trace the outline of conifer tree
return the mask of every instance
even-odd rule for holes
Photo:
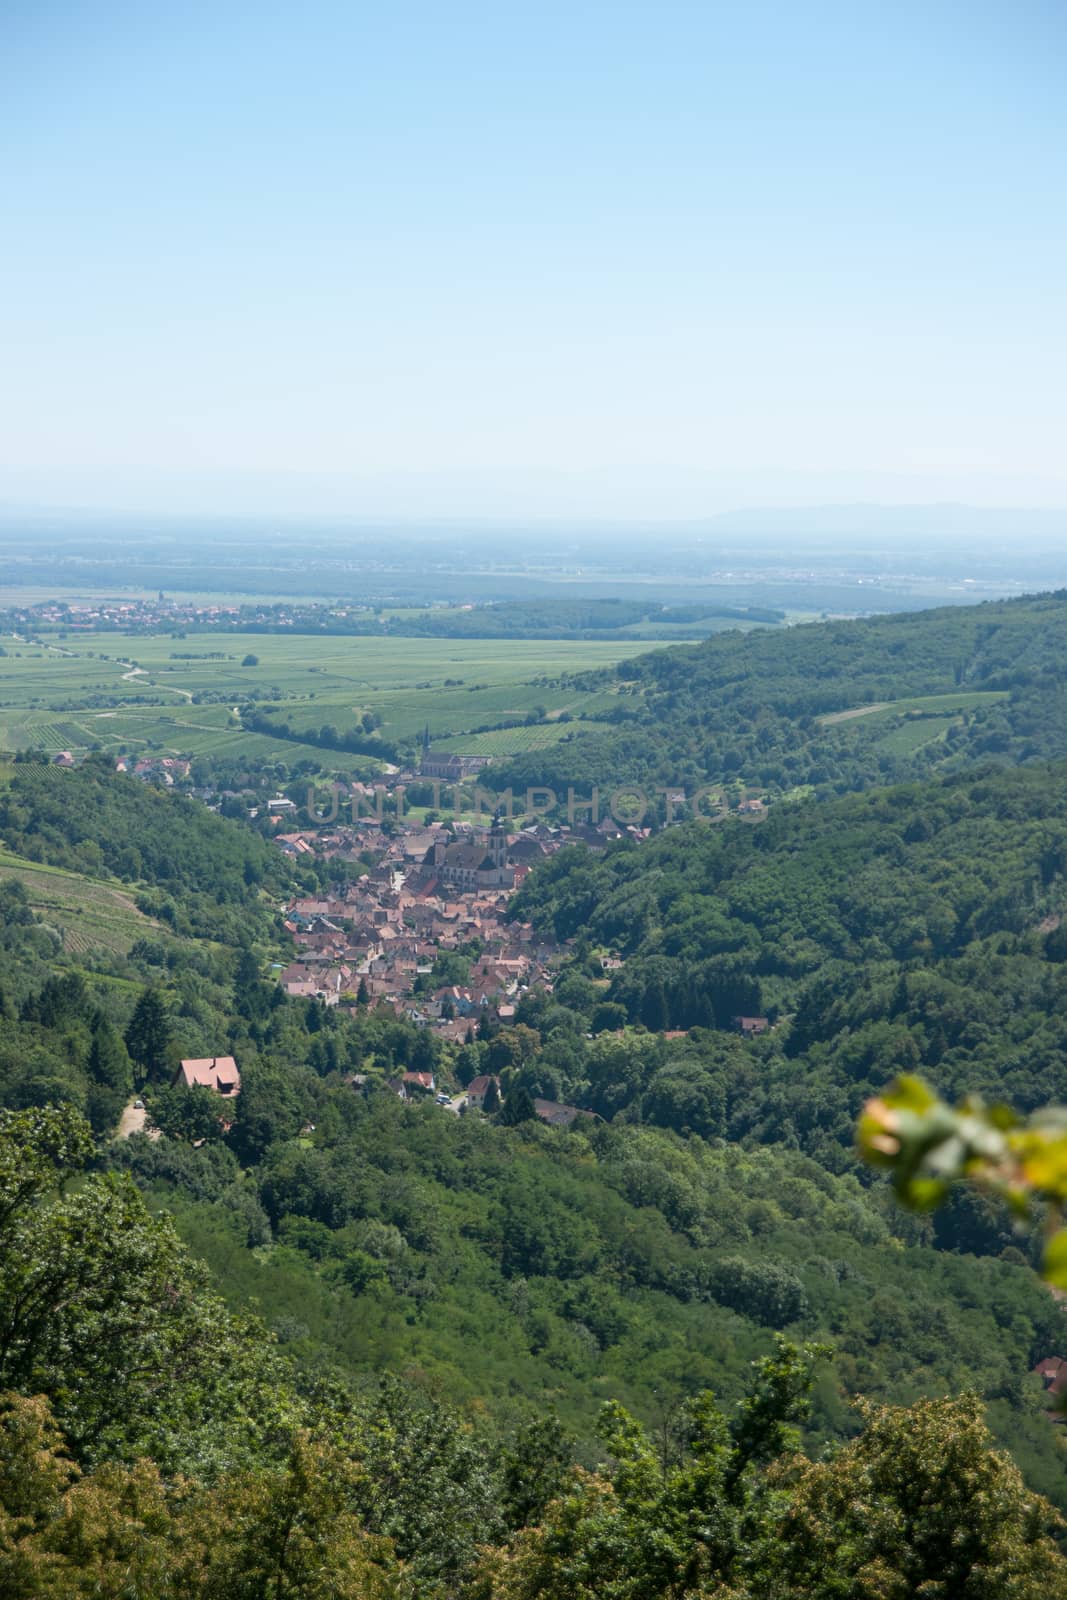
[[[169,1047],[172,1039],[169,1018],[158,988],[149,987],[144,990],[135,1007],[124,1036],[127,1051],[140,1072],[141,1078],[150,1081],[164,1081],[169,1074]]]

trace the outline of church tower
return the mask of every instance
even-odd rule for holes
[[[488,836],[488,848],[487,852],[495,868],[502,869],[506,865],[508,845],[508,833],[504,820],[497,816],[494,820]]]

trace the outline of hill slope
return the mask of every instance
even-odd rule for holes
[[[616,678],[628,691],[613,714],[619,725],[612,734],[581,735],[564,747],[530,753],[493,772],[499,787],[546,784],[563,793],[569,783],[586,793],[592,784],[663,783],[694,787],[705,781],[737,780],[778,794],[809,783],[827,794],[888,782],[983,758],[1017,762],[1067,755],[1067,704],[1061,690],[1067,671],[1067,591],[1053,595],[869,619],[718,636],[698,645],[651,652],[616,668]],[[893,739],[892,733],[917,719],[935,719],[916,738]],[[878,707],[879,718],[840,715]]]
[[[794,1140],[837,1167],[847,1157],[857,1105],[900,1069],[922,1067],[948,1093],[978,1091],[1033,1107],[1067,1093],[1067,879],[1067,765],[990,769],[813,805],[777,808],[761,826],[689,824],[667,830],[645,846],[621,846],[599,858],[572,846],[532,872],[513,902],[514,913],[560,936],[618,949],[625,959],[608,989],[591,981],[580,957],[554,990],[561,1021],[529,999],[521,1014],[547,1037],[533,1090],[542,1093],[554,1066],[558,1096],[711,1134]],[[627,1020],[654,1029],[696,1029],[696,1033],[661,1050],[634,1047],[626,1061],[606,1036],[589,1045],[581,1034]],[[737,1014],[791,1019],[749,1045],[729,1031]],[[579,1039],[569,1055],[551,1049],[552,1033],[569,1026]]]

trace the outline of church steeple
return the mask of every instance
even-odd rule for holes
[[[498,812],[494,817],[488,838],[488,854],[495,867],[500,868],[506,866],[508,842],[508,831],[503,818]]]

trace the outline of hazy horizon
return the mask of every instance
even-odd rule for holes
[[[625,467],[594,472],[383,473],[365,476],[290,472],[21,472],[0,470],[0,515],[193,519],[278,517],[287,521],[394,522],[423,527],[435,524],[568,524],[583,529],[665,526],[679,529],[712,525],[730,519],[815,514],[831,522],[850,512],[942,519],[962,514],[980,521],[1001,515],[1040,520],[1063,517],[1067,533],[1067,479],[1025,480],[989,476],[978,495],[974,479],[870,473],[837,474],[772,471],[749,474],[678,469],[644,470]]]

